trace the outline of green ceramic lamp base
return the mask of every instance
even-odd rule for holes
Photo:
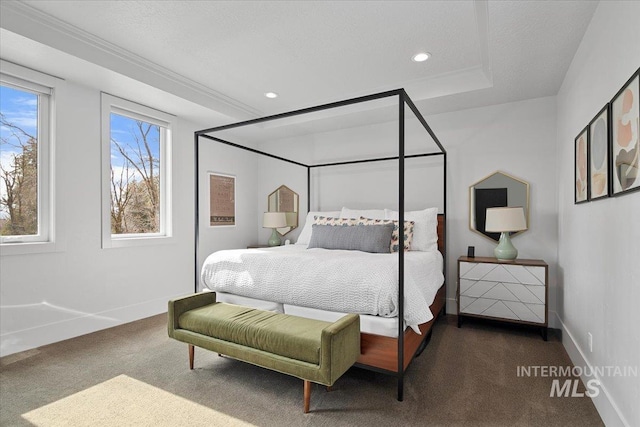
[[[275,246],[280,246],[281,244],[281,240],[275,228],[273,229],[272,230],[272,234],[268,241],[268,246],[272,247]]]
[[[518,252],[511,242],[509,232],[502,232],[500,238],[498,246],[494,250],[495,257],[499,260],[516,260]]]

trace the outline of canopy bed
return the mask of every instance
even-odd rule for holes
[[[398,400],[403,400],[404,374],[413,358],[421,352],[430,337],[431,327],[440,312],[444,312],[446,287],[445,229],[446,199],[446,151],[403,88],[198,131],[194,135],[195,149],[196,196],[195,207],[196,292],[205,289],[213,290],[228,302],[328,321],[335,321],[345,313],[361,313],[361,353],[357,366],[396,376],[398,384]],[[296,244],[266,249],[228,250],[212,253],[202,265],[199,257],[200,214],[201,146],[204,142],[221,144],[306,169],[307,220]],[[236,130],[251,128],[252,135],[259,139],[262,133],[274,132],[282,137],[289,128],[297,135],[311,125],[303,118],[310,114],[321,114],[315,123],[320,128],[331,122],[355,121],[354,111],[376,118],[382,117],[381,111],[391,112],[397,120],[397,154],[331,161],[295,160],[264,150]],[[324,168],[376,163],[397,165],[397,211],[390,210],[355,212],[319,212],[311,210],[313,198],[312,172]],[[325,217],[333,226],[331,216],[352,221],[353,233],[373,223],[381,225],[395,221],[395,237],[398,250],[385,253],[366,253],[359,250],[332,250],[324,246],[314,246],[314,238],[337,228],[311,223]],[[441,213],[435,208],[410,212],[405,209],[405,163],[413,159],[429,158],[442,159],[442,198]],[[435,151],[407,151],[407,121],[411,119],[411,138],[420,132],[419,143],[428,138],[435,144]],[[414,250],[408,250],[410,238],[397,228],[409,223],[416,226],[422,243],[414,241]],[[372,287],[378,290],[374,297],[369,291]],[[308,296],[315,293],[312,299],[322,301],[309,301]],[[313,282],[319,277],[323,279],[322,283]]]

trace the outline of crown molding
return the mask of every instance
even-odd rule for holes
[[[49,15],[23,2],[11,0],[7,1],[3,0],[0,4],[0,27],[38,42],[147,84],[234,118],[247,119],[263,116],[262,112],[252,107],[137,55],[123,48]]]

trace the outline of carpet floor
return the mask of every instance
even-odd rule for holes
[[[400,426],[599,426],[603,424],[589,397],[549,397],[553,378],[518,376],[518,366],[572,366],[559,338],[552,334],[547,343],[533,330],[476,322],[465,322],[460,329],[456,327],[455,316],[446,316],[435,324],[431,341],[421,356],[414,360],[406,375],[404,402],[396,401],[396,380],[392,377],[354,367],[338,380],[330,392],[314,384],[311,397],[311,413],[303,414],[302,381],[294,378],[217,355],[202,349],[196,349],[195,370],[188,369],[187,345],[167,338],[165,315],[160,315],[0,359],[0,426],[7,426],[214,426],[366,426],[381,425]]]

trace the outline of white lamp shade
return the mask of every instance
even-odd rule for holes
[[[285,212],[286,218],[286,222],[289,227],[297,226],[297,212]]]
[[[523,207],[501,207],[499,208],[488,208],[486,211],[486,216],[485,231],[490,232],[509,232],[526,230],[527,228]]]
[[[282,228],[287,226],[286,215],[284,212],[265,212],[263,218],[263,228]]]

